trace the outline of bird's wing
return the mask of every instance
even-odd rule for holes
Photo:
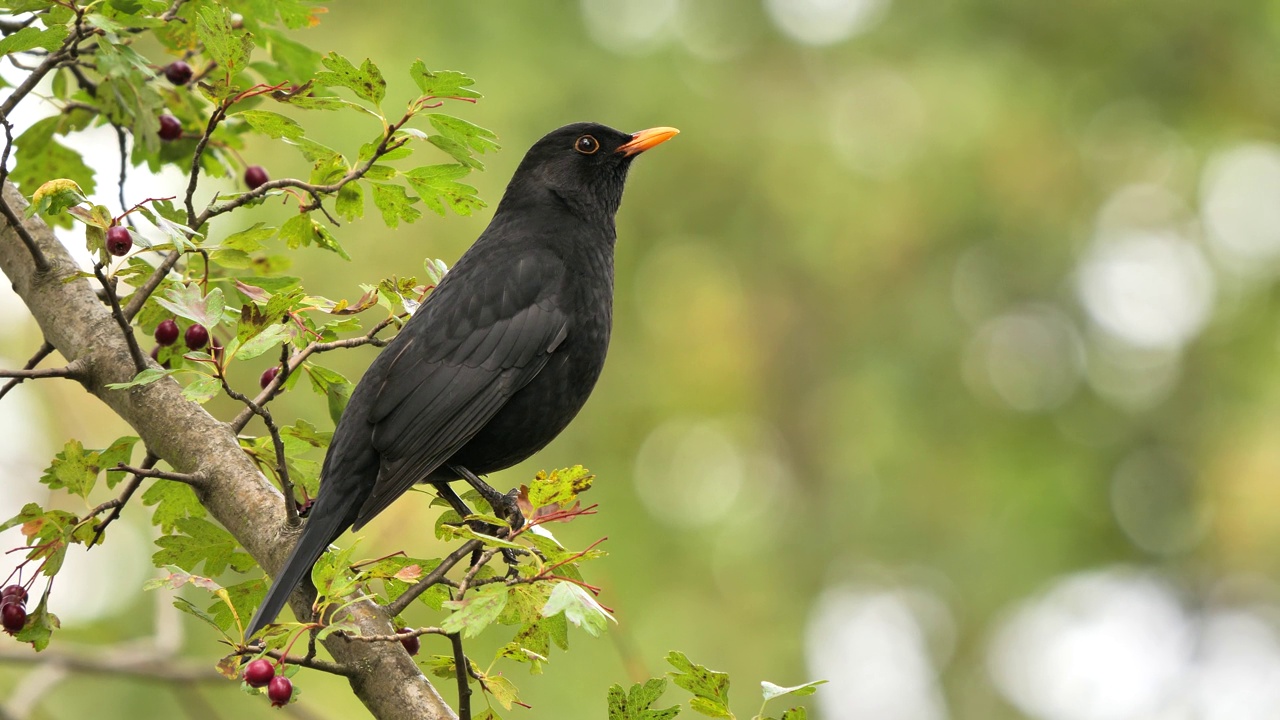
[[[558,259],[548,254],[526,254],[506,262],[498,260],[474,276],[448,276],[404,330],[412,333],[388,367],[368,420],[374,425],[373,442],[382,459],[374,489],[362,506],[354,526],[361,526],[462,448],[514,394],[536,376],[568,333],[568,321],[557,296],[564,270]]]

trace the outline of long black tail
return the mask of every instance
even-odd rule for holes
[[[265,625],[274,621],[283,608],[292,592],[309,573],[315,563],[331,543],[345,528],[345,513],[339,508],[322,507],[318,501],[309,516],[300,538],[287,560],[283,569],[270,588],[264,600],[253,617],[246,632],[246,639],[250,638]]]

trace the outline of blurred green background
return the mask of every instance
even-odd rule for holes
[[[600,640],[576,631],[540,677],[506,668],[532,709],[501,712],[506,718],[604,717],[604,689],[662,672],[668,649],[732,674],[735,711],[745,719],[758,708],[757,681],[831,680],[807,704],[825,720],[1280,718],[1280,335],[1280,0],[1028,3],[1011,0],[592,0],[527,3],[333,2],[319,25],[298,38],[317,49],[375,61],[389,78],[388,108],[414,92],[405,70],[414,59],[474,75],[485,100],[453,112],[498,133],[504,146],[472,180],[492,208],[525,148],[555,126],[587,118],[628,130],[672,124],[683,134],[636,162],[618,221],[616,327],[609,361],[592,401],[563,436],[528,463],[491,478],[501,488],[525,482],[535,470],[582,463],[595,472],[599,515],[557,532],[578,547],[606,534],[609,557],[588,571],[620,623]],[[67,626],[54,642],[100,644],[159,634],[209,664],[222,653],[203,626],[172,623],[138,587],[151,574],[145,513],[131,507],[112,562],[72,558],[80,580],[60,579],[52,600]],[[0,692],[15,715],[39,718],[270,717],[265,699],[243,697],[231,683],[179,688],[75,674],[32,702],[31,667],[0,666]],[[294,268],[314,293],[355,299],[360,281],[419,274],[426,256],[452,263],[484,226],[489,212],[385,229],[375,216],[335,231],[356,259],[299,252]],[[35,478],[68,436],[100,448],[123,432],[117,420],[68,382],[25,384],[0,404],[6,506],[43,498]],[[425,494],[404,498],[368,529],[361,553],[438,554]],[[365,716],[342,680],[305,672],[297,713],[318,719]],[[7,297],[0,346],[5,366],[17,366],[40,341]],[[350,154],[378,130],[374,124],[330,126],[330,115],[304,117],[316,138]],[[307,171],[294,149],[261,141],[247,154],[278,177]],[[278,401],[277,418],[325,420],[324,399],[300,388]],[[374,356],[363,348],[326,359],[354,379]],[[502,627],[471,646],[482,662],[510,635]],[[447,653],[446,645],[424,638],[424,654]],[[259,216],[284,218],[289,209],[269,206]],[[210,411],[229,418],[233,406],[215,401]]]

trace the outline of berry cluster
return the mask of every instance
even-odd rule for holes
[[[28,594],[25,588],[20,585],[13,584],[5,587],[0,592],[0,623],[9,635],[14,635],[23,629],[27,620],[27,613],[25,607]]]
[[[272,663],[265,659],[259,658],[248,663],[243,676],[245,683],[254,688],[266,687],[268,697],[273,707],[282,707],[290,702],[293,692],[293,687],[289,678],[277,674],[277,669]]]

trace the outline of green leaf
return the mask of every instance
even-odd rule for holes
[[[404,173],[409,184],[420,197],[426,206],[440,215],[444,217],[446,204],[459,216],[466,216],[487,205],[477,195],[477,188],[456,181],[465,176],[472,170],[468,166],[459,164],[441,164],[421,167]]]
[[[171,564],[193,573],[196,567],[203,563],[204,573],[210,577],[215,577],[223,573],[229,567],[241,572],[253,566],[253,561],[248,554],[237,550],[238,544],[227,531],[202,518],[188,517],[175,521],[175,527],[181,533],[162,536],[155,541],[162,549],[153,555],[153,562],[157,567]]]
[[[816,690],[818,686],[826,683],[826,680],[818,680],[796,686],[788,687],[783,687],[767,681],[761,681],[764,702],[786,695],[803,696],[812,695]]]
[[[274,139],[286,138],[296,140],[303,138],[305,131],[297,122],[285,116],[275,112],[255,110],[248,110],[232,115],[244,120],[256,131]]]
[[[427,116],[429,121],[434,128],[443,135],[466,146],[472,150],[482,154],[490,150],[496,150],[501,147],[496,141],[498,136],[491,131],[462,119],[444,113],[432,113]]]
[[[400,220],[411,223],[421,217],[421,212],[412,206],[419,199],[408,195],[404,188],[399,185],[370,182],[373,192],[374,205],[381,211],[384,222],[387,226],[393,228],[398,227]]]
[[[45,29],[30,26],[23,28],[12,34],[0,40],[0,55],[7,55],[11,53],[23,52],[36,48],[43,48],[50,51],[57,50],[69,33],[69,28],[64,25],[55,25]]]
[[[349,182],[339,190],[335,203],[335,209],[338,215],[344,219],[350,221],[364,216],[364,196],[362,187],[356,182]]]
[[[518,699],[518,689],[509,679],[502,675],[491,675],[484,676],[482,687],[490,693],[504,708],[509,710]]]
[[[217,395],[221,389],[221,383],[217,378],[210,375],[199,374],[195,380],[183,388],[182,394],[186,399],[199,404],[203,404]]]
[[[426,140],[452,157],[459,163],[478,170],[484,170],[484,164],[474,157],[472,152],[466,144],[455,139],[444,135],[431,135]]]
[[[616,621],[585,589],[571,582],[561,581],[556,584],[546,604],[542,610],[542,616],[549,617],[562,613],[567,620],[587,631],[591,635],[597,637],[604,631],[609,621]]]
[[[337,86],[349,88],[359,97],[379,106],[385,95],[386,83],[381,73],[371,60],[366,59],[360,68],[356,68],[350,61],[335,52],[331,52],[320,60],[322,64],[329,71],[317,73],[314,78],[316,83],[327,86]]]
[[[232,25],[231,10],[221,6],[207,5],[199,9],[196,30],[207,55],[220,66],[219,71],[224,72],[228,78],[233,76],[245,67],[253,45],[250,33],[234,29]]]
[[[534,510],[555,505],[561,507],[568,507],[576,501],[577,495],[590,489],[595,476],[579,464],[564,469],[554,470],[549,474],[538,471],[527,490],[527,497]]]
[[[468,88],[476,83],[473,79],[460,72],[452,71],[429,71],[421,60],[415,60],[410,69],[410,75],[424,96],[444,98],[473,99],[483,97],[478,93]]]
[[[498,618],[507,603],[509,588],[503,583],[484,585],[478,593],[458,601],[443,602],[444,607],[454,610],[441,624],[441,628],[448,632],[460,632],[464,638],[474,637]]]
[[[100,467],[96,464],[98,460],[98,453],[91,451],[86,453],[80,441],[73,439],[66,443],[62,452],[58,453],[41,478],[41,482],[48,485],[50,489],[65,489],[69,492],[87,498],[88,493],[93,489]]]
[[[221,244],[222,248],[230,249],[250,253],[263,249],[265,241],[276,234],[276,229],[259,222],[249,228],[226,237]]]
[[[176,315],[202,325],[211,330],[222,322],[225,303],[222,289],[217,287],[209,291],[207,295],[203,294],[199,285],[195,283],[182,285],[176,283],[165,291],[164,297],[157,298],[157,303]]]
[[[173,533],[179,520],[190,517],[203,518],[207,515],[191,487],[182,483],[159,480],[150,485],[142,496],[142,501],[145,506],[154,506],[151,523],[160,527],[161,531],[167,534]]]
[[[730,682],[728,674],[710,670],[703,666],[692,663],[682,652],[671,651],[665,659],[677,671],[668,673],[676,685],[692,693],[696,696],[690,703],[691,708],[711,717],[730,718],[734,717],[728,708],[728,695]]]
[[[292,337],[291,326],[277,323],[270,326],[247,341],[236,351],[235,355],[238,359],[243,360],[255,358],[277,347]]]
[[[233,635],[243,632],[243,627],[252,616],[253,612],[261,603],[266,594],[267,584],[263,578],[255,578],[224,588],[225,600],[222,593],[218,593],[219,601],[209,606],[207,610],[215,624],[222,630]],[[235,622],[238,615],[239,625]]]
[[[332,599],[347,594],[355,587],[357,580],[350,570],[351,557],[356,546],[352,545],[334,552],[325,552],[313,567],[311,573],[312,582],[321,596]]]
[[[345,377],[333,370],[312,363],[308,363],[303,366],[312,384],[313,390],[327,396],[330,417],[336,425],[342,414],[350,397],[353,386]]]
[[[126,475],[125,471],[114,469],[121,463],[128,464],[131,459],[134,446],[141,439],[135,436],[126,436],[119,438],[108,447],[100,452],[98,463],[106,472],[107,488],[112,489]]]
[[[807,710],[802,706],[789,709],[783,713],[780,720],[807,720]]]
[[[142,386],[152,383],[164,377],[172,374],[175,370],[156,368],[148,368],[137,374],[131,381],[124,383],[110,383],[105,385],[108,389],[119,390]]]
[[[53,630],[60,627],[59,619],[47,609],[48,592],[46,591],[34,611],[28,615],[25,625],[15,636],[16,641],[31,643],[34,650],[38,652],[43,650],[48,646]]]
[[[290,249],[295,249],[312,244],[335,253],[347,260],[351,258],[324,226],[311,219],[310,215],[300,214],[292,217],[280,228],[279,234]]]
[[[667,720],[676,716],[681,712],[678,705],[659,710],[651,709],[652,705],[659,700],[666,690],[668,682],[663,678],[653,678],[642,684],[633,684],[629,692],[625,693],[620,685],[612,685],[608,691],[608,720]]]
[[[74,181],[64,178],[60,178],[46,181],[33,193],[31,205],[27,209],[25,213],[26,217],[31,217],[38,213],[45,216],[54,216],[70,208],[75,207],[87,201],[79,186]]]

